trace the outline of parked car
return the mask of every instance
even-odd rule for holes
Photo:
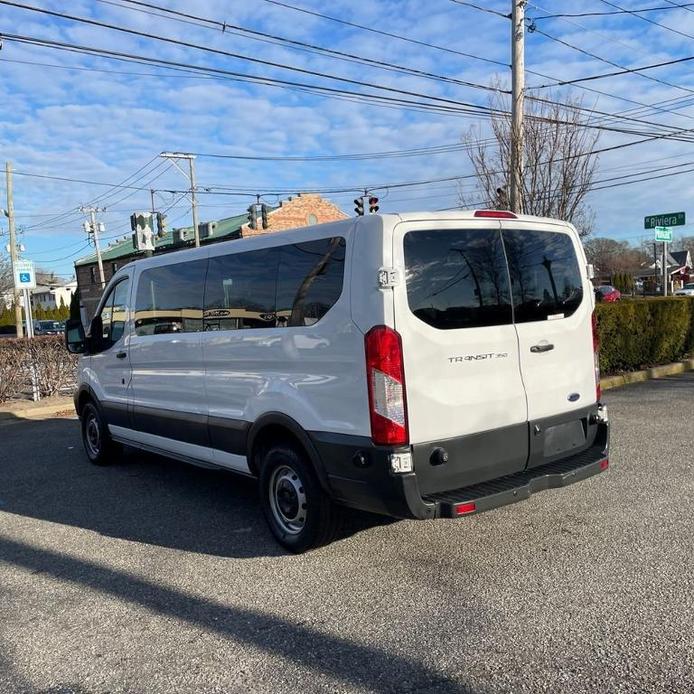
[[[615,302],[621,299],[621,292],[613,286],[609,285],[601,285],[595,289],[595,296],[598,301],[609,302]]]
[[[329,541],[337,527],[341,505],[401,518],[458,518],[524,499],[534,492],[581,481],[608,468],[608,418],[600,393],[594,299],[584,252],[576,228],[564,222],[480,209],[469,212],[374,215],[217,244],[138,260],[117,271],[106,289],[86,335],[80,320],[67,321],[66,346],[81,356],[75,402],[87,458],[97,466],[115,460],[122,443],[199,465],[227,469],[258,479],[262,510],[277,541],[295,553]]]
[[[676,290],[674,293],[675,296],[687,296],[694,297],[694,282],[684,284],[681,288]]]
[[[51,320],[38,320],[33,322],[34,330],[34,335],[61,335],[64,331],[64,322]]]

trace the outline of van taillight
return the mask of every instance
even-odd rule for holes
[[[401,338],[397,332],[387,326],[376,326],[365,335],[365,349],[372,441],[378,445],[406,445],[409,440],[406,397]]]
[[[599,403],[601,399],[600,371],[599,360],[600,343],[597,319],[595,312],[592,315],[592,337],[593,343],[594,365],[596,389],[596,399]]]

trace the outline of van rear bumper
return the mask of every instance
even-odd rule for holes
[[[581,481],[606,470],[609,464],[607,453],[601,446],[594,446],[576,455],[539,467],[529,469],[510,475],[464,488],[431,494],[423,497],[423,502],[434,504],[436,508],[436,517],[452,518],[481,512],[526,499],[533,493],[552,488],[562,487]]]
[[[413,519],[450,518],[477,513],[526,499],[533,493],[547,489],[561,487],[581,481],[606,470],[608,466],[609,426],[608,422],[599,422],[593,444],[584,450],[548,463],[471,485],[427,494],[421,494],[416,468],[412,473],[396,474],[389,471],[389,457],[396,449],[374,446],[368,438],[311,432],[311,438],[324,466],[333,500],[350,507],[395,517]]]

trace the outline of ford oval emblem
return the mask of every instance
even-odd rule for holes
[[[575,402],[580,398],[580,394],[578,393],[570,393],[572,394],[568,395],[568,400],[571,402]]]

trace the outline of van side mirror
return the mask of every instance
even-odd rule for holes
[[[79,354],[86,353],[87,349],[87,343],[83,326],[81,320],[77,319],[70,319],[66,321],[65,334],[66,348],[70,353]]]
[[[103,321],[101,315],[97,315],[91,320],[89,332],[87,339],[88,350],[93,353],[96,353],[102,350],[104,345],[103,332]]]

